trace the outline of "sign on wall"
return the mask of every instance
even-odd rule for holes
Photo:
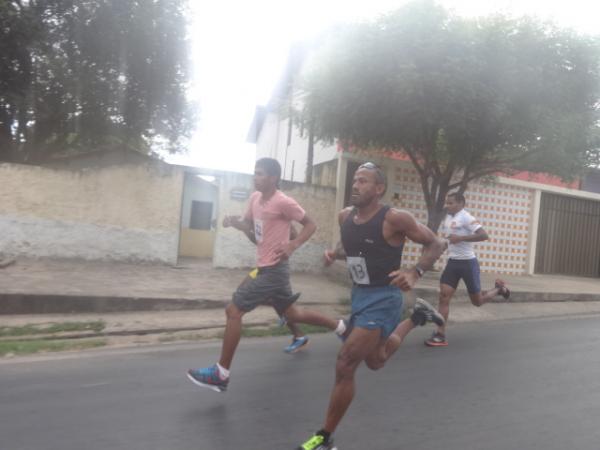
[[[250,195],[250,191],[248,189],[240,188],[232,188],[230,192],[230,198],[236,200],[246,200],[248,199]]]

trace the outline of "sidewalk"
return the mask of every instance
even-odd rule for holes
[[[20,259],[0,271],[0,327],[18,327],[26,325],[42,325],[54,323],[104,321],[105,327],[101,333],[89,332],[74,332],[62,333],[53,337],[76,338],[106,336],[110,338],[109,345],[126,345],[155,342],[147,336],[161,334],[161,340],[216,337],[222,333],[225,322],[224,308],[238,285],[246,276],[248,269],[214,269],[208,260],[184,259],[176,266],[59,260],[40,260]],[[349,291],[346,286],[333,282],[322,276],[300,273],[292,275],[292,287],[302,293],[300,305],[314,308],[334,317],[343,317],[348,311]],[[271,307],[261,307],[244,318],[245,327],[276,326],[279,319]]]
[[[174,335],[192,334],[196,337],[215,337],[221,333],[225,320],[223,308],[229,301],[234,290],[246,274],[248,270],[214,269],[208,260],[183,259],[177,267],[150,265],[80,261],[19,259],[15,263],[0,269],[0,326],[17,326],[55,322],[103,320],[107,327],[98,335],[118,337],[170,333]],[[459,288],[451,307],[450,323],[589,314],[600,314],[600,279],[557,276],[502,277],[512,289],[511,302],[498,301],[480,308],[472,307],[463,288]],[[323,274],[292,273],[293,290],[303,292],[298,304],[312,307],[334,316],[347,315],[349,308],[349,284],[344,264],[338,263],[335,267],[323,270]],[[439,274],[429,272],[420,282],[414,293],[436,304]],[[277,324],[277,317],[271,308],[263,307],[245,317],[246,326],[270,326]],[[483,289],[493,286],[495,274],[482,274]],[[79,337],[77,333],[65,333],[65,337]],[[408,294],[407,304],[414,300]],[[126,344],[133,343],[130,337]]]

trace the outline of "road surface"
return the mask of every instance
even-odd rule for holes
[[[281,351],[288,339],[280,338],[243,339],[235,360],[229,390],[221,394],[195,386],[186,379],[185,371],[192,366],[213,364],[218,355],[220,343],[172,344],[143,349],[109,350],[0,362],[0,450],[203,450],[266,449],[291,450],[321,426],[333,380],[335,356],[340,343],[333,335],[313,336],[308,350],[290,357]],[[335,436],[339,450],[536,450],[597,450],[600,446],[600,316],[578,318],[451,325],[448,348],[427,349],[422,343],[432,328],[415,330],[387,366],[377,373],[362,367],[358,374],[358,390],[355,400]]]

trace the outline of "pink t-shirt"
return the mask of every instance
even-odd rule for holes
[[[277,190],[273,196],[265,202],[262,199],[262,194],[258,191],[253,193],[249,200],[248,208],[245,215],[245,219],[253,221],[256,241],[257,245],[257,263],[258,267],[265,267],[275,265],[278,261],[275,255],[275,251],[289,242],[291,221],[301,221],[305,215],[304,209],[292,198]]]

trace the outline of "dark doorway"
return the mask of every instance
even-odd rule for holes
[[[190,223],[189,228],[199,230],[211,230],[211,223],[213,207],[213,202],[197,201],[193,200],[191,207]]]

